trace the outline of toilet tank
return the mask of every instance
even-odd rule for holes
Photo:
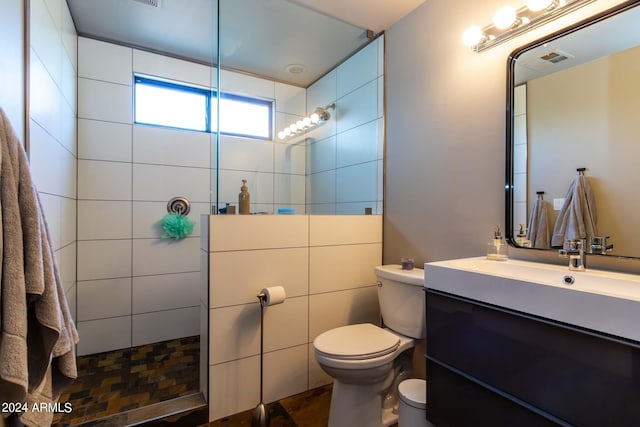
[[[424,269],[402,270],[401,265],[385,265],[374,268],[378,283],[378,295],[381,315],[385,326],[396,332],[406,336],[418,339],[426,338],[426,320],[424,288]]]

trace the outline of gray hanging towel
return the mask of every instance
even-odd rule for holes
[[[596,225],[596,208],[594,195],[588,180],[584,175],[581,169],[572,182],[565,197],[565,202],[556,219],[553,232],[552,241],[552,246],[557,247],[562,247],[566,240],[572,240],[581,239],[598,235]]]
[[[543,198],[541,193],[538,193],[538,195],[531,212],[526,237],[530,241],[533,248],[550,249],[550,228],[549,224],[547,203]]]

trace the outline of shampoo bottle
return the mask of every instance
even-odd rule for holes
[[[250,195],[248,191],[248,187],[246,185],[247,180],[243,179],[242,182],[241,191],[239,194],[239,214],[250,214]]]
[[[500,225],[497,225],[495,230],[493,239],[488,243],[487,249],[487,253],[486,258],[490,260],[503,261],[508,259],[507,251],[508,247],[503,237],[500,229]]]

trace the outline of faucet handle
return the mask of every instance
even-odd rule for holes
[[[565,249],[559,249],[558,252],[559,257],[564,258],[568,258],[569,254],[567,250]]]

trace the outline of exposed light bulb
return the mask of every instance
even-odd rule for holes
[[[308,117],[306,117],[302,120],[304,127],[307,127],[311,125],[311,119]]]
[[[529,10],[536,12],[536,11],[540,11],[549,7],[554,3],[554,0],[526,0],[526,5]]]
[[[300,130],[304,129],[304,124],[302,120],[298,120],[296,123],[297,128]]]
[[[292,132],[291,131],[289,127],[288,127],[284,129],[283,132],[285,136],[285,137],[290,136]]]
[[[479,27],[475,26],[471,26],[464,31],[462,39],[465,46],[469,47],[473,47],[479,44],[483,40],[484,36],[483,32]]]
[[[284,131],[280,131],[279,133],[278,131],[278,138],[281,140],[285,139],[287,135],[286,135]]]
[[[514,8],[507,6],[501,8],[495,13],[493,18],[493,22],[496,28],[501,29],[506,29],[510,27],[515,23],[516,19],[516,12]]]
[[[314,124],[319,122],[320,118],[320,117],[317,113],[313,112],[315,113],[311,114],[310,119],[311,123],[313,123]]]
[[[294,123],[290,125],[289,128],[292,133],[296,133],[298,129],[295,123]]]

